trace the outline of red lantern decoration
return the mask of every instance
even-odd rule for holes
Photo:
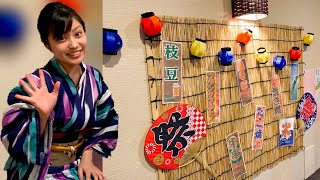
[[[294,61],[296,61],[301,57],[302,53],[300,49],[298,48],[300,47],[292,47],[289,52],[290,56],[290,59]]]
[[[147,12],[143,14],[141,14],[142,17],[140,22],[142,26],[144,33],[145,34],[149,37],[155,37],[161,35],[162,26],[162,22],[159,17],[155,16],[153,12]]]
[[[76,0],[51,0],[51,2],[60,2],[65,5],[71,8],[78,13],[79,13],[81,9],[81,5],[80,5],[82,1]]]
[[[239,33],[237,37],[237,41],[239,45],[243,47],[244,46],[249,42],[252,36],[252,31],[250,29],[246,29],[246,31]]]

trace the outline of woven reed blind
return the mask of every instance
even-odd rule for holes
[[[293,46],[298,46],[301,50],[303,46],[302,35],[304,28],[282,25],[255,23],[246,23],[235,21],[219,21],[210,19],[178,17],[161,16],[163,23],[163,29],[160,37],[145,40],[148,80],[152,118],[151,122],[157,119],[163,112],[178,104],[162,104],[161,100],[162,94],[162,69],[161,40],[182,42],[183,52],[182,64],[183,68],[182,75],[182,103],[191,104],[199,109],[206,115],[206,86],[205,71],[221,71],[220,114],[221,122],[207,127],[207,137],[203,140],[205,145],[199,153],[218,174],[215,178],[228,180],[233,178],[226,145],[225,137],[235,131],[239,132],[247,172],[241,179],[252,179],[263,171],[296,154],[303,149],[303,133],[297,131],[297,124],[295,120],[295,135],[294,146],[278,148],[279,128],[279,122],[280,118],[295,117],[298,102],[290,102],[290,66],[291,62],[288,53],[289,49]],[[236,60],[242,58],[246,60],[251,87],[253,92],[254,102],[244,107],[241,105],[237,79],[233,65],[225,67],[219,65],[217,55],[222,47],[231,47]],[[213,179],[214,177],[204,169],[202,165],[195,161],[178,169],[169,171],[158,170],[158,179],[164,180],[187,179]],[[255,105],[265,105],[267,109],[265,120],[263,150],[252,151],[252,141],[255,109]],[[271,88],[271,79],[275,74],[280,76],[283,101],[284,114],[273,118],[273,112]],[[205,56],[200,59],[190,57],[189,48],[191,43],[196,37],[205,40],[208,48]],[[242,49],[235,41],[237,35],[243,28],[249,28],[253,30],[253,36],[250,42]],[[272,54],[269,63],[259,65],[255,59],[255,52],[260,47],[264,47]],[[287,61],[287,66],[277,72],[272,64],[272,59],[277,55],[284,56]],[[303,94],[303,57],[298,60],[299,68],[298,100]]]

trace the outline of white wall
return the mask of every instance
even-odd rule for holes
[[[109,86],[112,91],[115,102],[115,106],[120,116],[119,143],[117,148],[113,153],[111,158],[104,162],[104,169],[108,178],[114,180],[139,179],[156,179],[156,175],[155,171],[147,162],[143,153],[143,144],[146,133],[150,126],[150,112],[145,59],[145,48],[143,42],[143,36],[140,31],[139,21],[142,13],[152,11],[159,15],[167,15],[178,16],[211,18],[216,19],[227,19],[231,17],[231,0],[163,0],[159,1],[151,0],[109,0],[103,2],[103,27],[108,28],[117,29],[123,41],[123,47],[120,53],[116,56],[104,56],[103,74]],[[320,0],[269,0],[269,16],[261,22],[300,26],[304,26],[306,32],[313,32],[317,36],[320,32],[320,25],[316,19],[320,17],[320,13],[318,9],[320,6]],[[257,179],[263,180],[272,179],[288,179],[299,180],[307,177],[320,167],[319,159],[320,145],[316,140],[319,135],[320,122],[318,123],[307,132],[305,138],[306,152],[306,159],[304,152],[300,152],[297,156],[279,164],[271,170],[263,172]],[[311,68],[320,67],[317,57],[318,54],[316,50],[320,43],[318,38],[310,48],[304,53],[304,57],[307,64],[305,68]],[[305,176],[305,166],[307,171]]]

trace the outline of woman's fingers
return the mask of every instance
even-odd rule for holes
[[[100,174],[98,176],[98,180],[104,180],[103,176]]]
[[[99,180],[105,180],[107,178],[102,174],[99,175]]]
[[[104,175],[103,175],[101,171],[97,171],[96,169],[96,171],[93,169],[84,171],[81,169],[79,169],[78,172],[79,176],[79,180],[82,180],[83,178],[83,174],[85,175],[86,179],[87,180],[87,179],[90,180],[93,178],[93,180],[104,180],[106,179]]]
[[[57,96],[58,96],[59,93],[60,83],[58,80],[54,85],[54,87],[52,93],[53,94]]]
[[[39,69],[39,73],[40,83],[40,88],[46,88],[47,90],[47,86],[46,86],[44,74],[42,69]]]
[[[91,178],[91,173],[85,173],[86,179],[86,180],[90,180]]]
[[[102,175],[101,172],[97,172],[97,170],[94,174],[93,172],[92,175],[94,179],[95,180],[104,180]]]
[[[95,175],[93,175],[94,180],[99,180],[99,176]]]
[[[32,96],[35,92],[41,88],[44,88],[46,92],[47,91],[48,91],[45,80],[44,74],[42,69],[39,69],[40,87],[38,87],[32,78],[30,74],[26,74],[26,79],[28,83],[28,84],[24,81],[21,78],[19,81],[20,84],[29,96]],[[55,95],[58,95],[60,86],[60,82],[58,80],[54,85],[53,92],[51,92]]]
[[[25,101],[31,103],[30,100],[31,102],[31,98],[27,96],[24,96],[17,94],[16,93],[15,98],[22,100],[23,101]]]
[[[29,96],[33,96],[32,95],[34,92],[21,78],[19,81],[20,84]]]
[[[85,180],[105,180],[106,178],[103,174],[101,170],[92,164],[86,167],[83,167],[81,163],[80,162],[80,166],[78,168],[78,175],[80,180],[83,180],[85,176]]]
[[[91,171],[85,170],[85,171],[81,168],[79,166],[78,170],[79,180],[83,180],[83,174],[85,174],[85,180],[90,180],[91,178],[91,173],[88,173]]]
[[[31,87],[33,91],[37,91],[35,90],[39,89],[33,80],[30,74],[26,74],[26,78]]]
[[[95,167],[97,176],[98,178],[98,180],[104,180],[105,178],[105,177],[102,172],[101,172],[99,168]]]
[[[79,180],[83,180],[83,173],[82,168],[78,168],[78,170]]]

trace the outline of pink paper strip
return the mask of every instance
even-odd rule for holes
[[[258,105],[257,107],[256,105],[255,116],[254,126],[253,133],[252,150],[262,149],[263,143],[263,137],[264,123],[266,111],[266,106],[260,105]]]
[[[210,71],[206,73],[206,85],[207,105],[207,124],[216,123],[220,122],[220,72],[216,71]]]
[[[282,95],[280,79],[278,75],[275,76],[271,78],[272,97],[274,113],[274,116],[278,116],[282,114],[283,114],[283,106]]]

